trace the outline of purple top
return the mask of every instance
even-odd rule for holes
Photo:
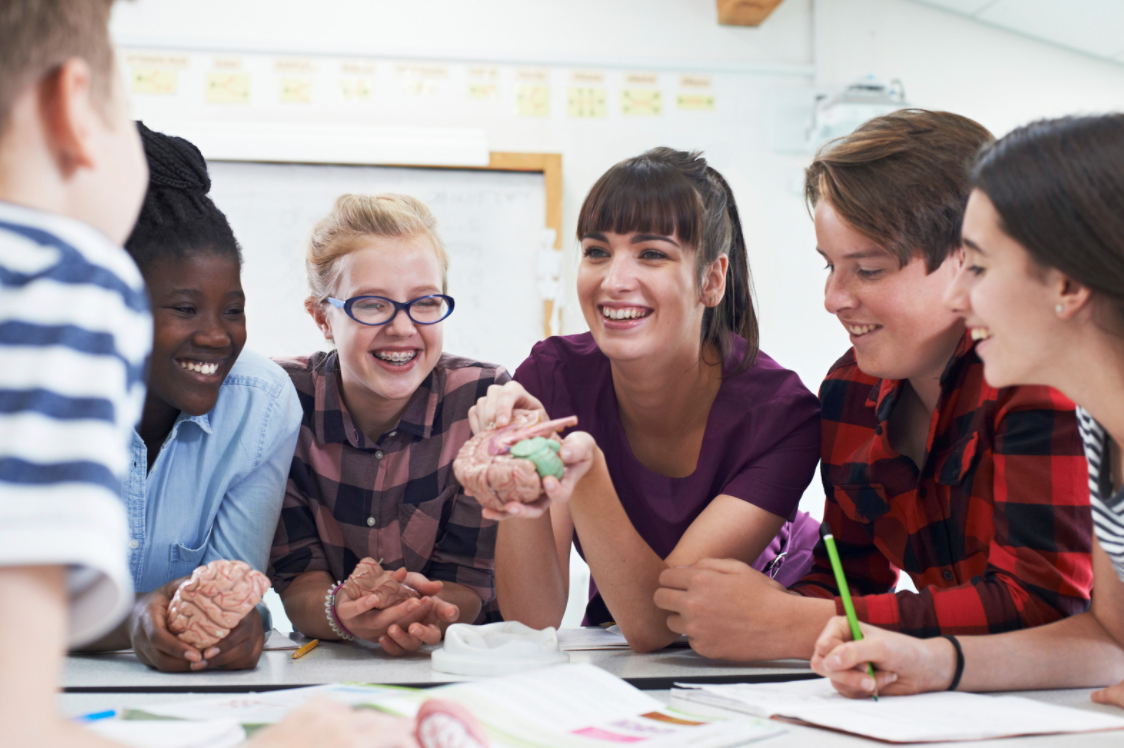
[[[710,411],[696,468],[690,476],[675,479],[652,472],[634,456],[621,422],[609,360],[601,352],[591,334],[552,337],[537,344],[513,377],[542,402],[551,418],[578,415],[578,429],[590,432],[603,452],[611,478],[624,509],[638,533],[661,558],[667,557],[690,525],[716,496],[727,493],[789,520],[754,565],[786,586],[799,579],[811,566],[811,550],[818,539],[818,523],[796,509],[802,494],[812,479],[820,452],[819,400],[803,386],[798,376],[759,351],[755,364],[744,373],[724,379]],[[591,583],[591,601],[587,609],[587,622],[594,624],[613,619]],[[745,341],[737,336],[724,368],[731,372],[745,351]]]

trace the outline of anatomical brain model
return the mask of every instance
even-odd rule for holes
[[[415,737],[422,748],[487,748],[489,744],[485,731],[469,710],[455,702],[439,699],[428,699],[417,712]]]
[[[370,558],[364,558],[358,564],[344,585],[344,590],[353,601],[369,595],[375,595],[377,600],[375,607],[382,610],[409,599],[419,597],[419,593],[409,586],[396,580],[390,571],[384,570],[379,563]]]
[[[578,424],[575,416],[541,423],[538,411],[515,409],[510,423],[506,426],[482,431],[464,444],[453,463],[454,473],[468,494],[486,508],[502,512],[504,504],[511,502],[534,503],[543,494],[541,479],[550,474],[561,480],[564,465],[558,455],[561,443],[557,432]]]
[[[168,629],[181,640],[201,650],[206,649],[225,638],[250,610],[254,608],[271,585],[267,577],[241,561],[217,560],[196,569],[189,579],[183,582],[177,590],[168,608]]]

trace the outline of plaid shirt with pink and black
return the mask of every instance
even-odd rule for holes
[[[988,385],[973,343],[966,335],[941,378],[941,395],[931,422],[922,466],[891,447],[888,422],[905,386],[902,381],[876,379],[860,372],[851,350],[832,367],[820,390],[822,415],[821,472],[826,494],[825,516],[838,546],[859,619],[889,629],[921,637],[949,634],[989,634],[1040,625],[1087,610],[1092,586],[1091,515],[1086,466],[1073,403],[1052,389],[1035,385],[997,389]],[[831,599],[838,593],[823,541],[816,546],[812,571],[792,587],[800,594]],[[919,592],[894,592],[900,569],[909,574]]]
[[[356,427],[341,396],[338,356],[333,352],[292,359],[276,359],[290,376],[298,392],[304,415],[270,558],[270,578],[280,594],[301,572],[321,570],[340,582],[348,577],[362,558],[372,557],[388,569],[406,568],[432,579],[462,584],[476,592],[485,603],[478,622],[497,618],[494,578],[495,522],[483,519],[480,504],[464,494],[453,473],[452,462],[461,446],[471,437],[467,411],[492,383],[501,384],[511,379],[502,367],[444,354],[414,394],[397,424],[373,441]]]

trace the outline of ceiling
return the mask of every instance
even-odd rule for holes
[[[985,23],[1052,43],[1097,57],[1124,63],[1124,0],[988,0],[915,0],[925,4],[938,7]]]

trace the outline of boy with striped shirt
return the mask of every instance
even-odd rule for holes
[[[152,339],[151,319],[140,274],[120,246],[133,227],[147,185],[145,160],[116,69],[107,26],[112,0],[6,0],[0,4],[0,312],[0,641],[8,645],[0,659],[0,744],[6,748],[107,745],[101,739],[54,714],[57,681],[66,647],[87,644],[114,626],[135,601],[126,564],[128,535],[120,494],[128,459],[127,446],[144,398],[144,369]],[[253,745],[406,745],[408,722],[352,711],[342,704],[311,703],[277,727],[255,734]]]

